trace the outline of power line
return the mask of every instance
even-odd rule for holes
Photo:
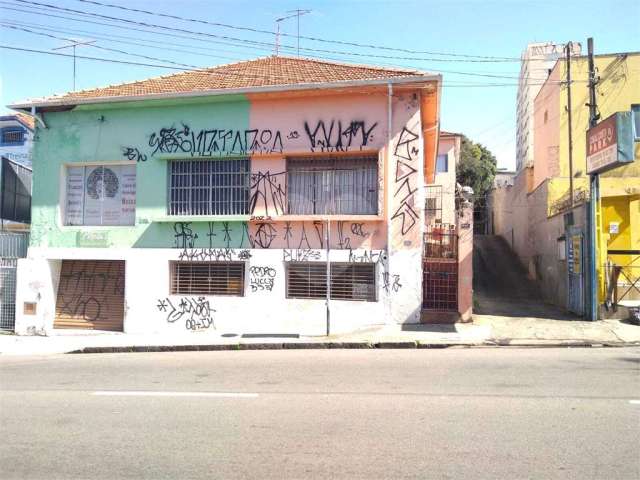
[[[172,48],[165,44],[159,45],[158,42],[150,43],[139,43],[142,42],[151,42],[154,40],[141,39],[143,38],[118,35],[110,33],[108,37],[96,32],[76,29],[62,29],[50,28],[45,25],[34,23],[10,21],[2,21],[2,24],[16,26],[37,28],[41,30],[57,33],[76,35],[88,35],[98,40],[103,40],[109,42],[155,49],[160,49],[164,51],[172,51],[194,55],[213,58],[219,58],[237,61],[243,60],[241,57],[229,57],[198,52],[187,50]],[[191,45],[173,43],[171,44],[181,47],[183,46],[189,48],[204,49],[208,51],[221,51],[204,47],[199,47]],[[136,40],[138,41],[117,40],[122,39]],[[225,51],[229,53],[235,53],[237,52]]]
[[[485,59],[492,59],[495,61],[520,61],[520,58],[514,57],[507,57],[476,55],[427,51],[421,51],[377,45],[360,43],[313,37],[280,33],[281,36],[292,37],[296,37],[307,40],[333,44],[337,44],[354,47],[376,49],[415,54],[422,54],[457,57]],[[199,19],[188,18],[175,15],[122,6],[90,0],[75,0],[82,3],[90,4],[150,15],[184,21],[238,30],[271,35],[275,35],[274,31],[263,30],[250,27],[240,26],[233,25]]]
[[[519,80],[519,77],[515,76],[493,74],[485,73],[461,71],[443,70],[439,69],[435,70],[429,69],[436,73],[444,73],[467,76],[502,79]],[[115,25],[105,24],[98,22],[94,22],[83,19],[82,20],[66,17],[60,17],[81,22],[95,23],[112,27],[131,29],[131,27],[126,27]],[[144,30],[140,30],[145,33],[149,33],[173,37],[176,34],[170,34]],[[528,77],[523,80],[529,80],[542,82],[546,79]],[[403,68],[418,69],[418,67],[412,66],[406,66]],[[201,39],[194,39],[191,37],[183,37],[185,38],[195,40],[199,40]],[[587,82],[587,80],[574,80],[581,82]],[[169,61],[167,62],[179,64],[178,62]],[[132,55],[129,51],[124,54]],[[37,12],[26,12],[29,13],[34,13],[43,14]],[[211,40],[200,40],[202,41],[209,41]],[[151,57],[147,59],[156,59]],[[319,57],[323,59],[327,57]],[[139,30],[139,29],[132,28],[135,30]],[[190,33],[190,32],[185,30],[185,32]]]
[[[158,28],[166,30],[204,36],[255,45],[271,46],[271,43],[203,32],[190,30],[162,25],[138,21],[91,12],[61,7],[45,3],[36,2],[29,0],[13,0],[16,2],[29,5],[35,5],[56,10],[95,17],[132,24],[153,28]],[[447,59],[427,58],[405,57],[362,53],[300,47],[303,50],[311,52],[317,52],[371,58],[380,58],[396,60],[422,61],[439,62],[459,62],[476,63],[497,62],[500,60],[460,59]],[[288,45],[282,45],[281,48],[285,48],[291,51],[295,51],[297,47]],[[519,59],[511,59],[510,61],[522,61]]]
[[[77,55],[75,58],[110,63],[169,69],[184,72],[198,72],[202,74],[224,76],[240,76],[244,78],[252,78],[270,80],[278,78],[286,78],[280,77],[274,75],[268,76],[255,75],[243,73],[229,72],[217,72],[208,70],[205,68],[200,68],[190,69],[190,68],[159,64],[152,64],[122,60],[108,58]],[[32,49],[10,45],[0,45],[0,48],[7,50],[19,51],[71,58],[74,55],[49,51]],[[517,87],[517,84],[498,84],[500,83],[490,84],[485,83],[483,84],[450,85],[444,84],[444,86],[449,87]]]

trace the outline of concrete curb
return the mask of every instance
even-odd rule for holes
[[[490,340],[479,343],[435,343],[416,341],[389,341],[371,342],[367,341],[323,342],[286,342],[264,343],[234,343],[199,345],[149,346],[123,346],[101,347],[87,347],[67,352],[71,354],[125,353],[172,352],[195,351],[222,351],[273,350],[342,349],[435,349],[458,348],[496,348],[500,347],[527,348],[600,348],[640,347],[640,342],[613,342],[570,340],[555,341],[551,340]]]

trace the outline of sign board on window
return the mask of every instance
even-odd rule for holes
[[[135,220],[135,198],[136,186],[135,165],[93,165],[95,166],[71,167],[67,168],[66,201],[66,225],[133,225]]]
[[[631,112],[617,112],[587,131],[586,140],[586,148],[587,174],[600,173],[625,164],[633,162],[634,158]]]

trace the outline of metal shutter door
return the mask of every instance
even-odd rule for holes
[[[124,305],[124,282],[125,262],[108,260],[63,260],[58,288],[54,328],[66,328],[123,331]]]

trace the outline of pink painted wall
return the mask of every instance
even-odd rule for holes
[[[530,191],[534,190],[547,178],[560,175],[559,162],[560,127],[560,90],[555,83],[560,80],[559,69],[555,68],[549,78],[551,82],[544,85],[534,101],[534,157],[533,182]]]

